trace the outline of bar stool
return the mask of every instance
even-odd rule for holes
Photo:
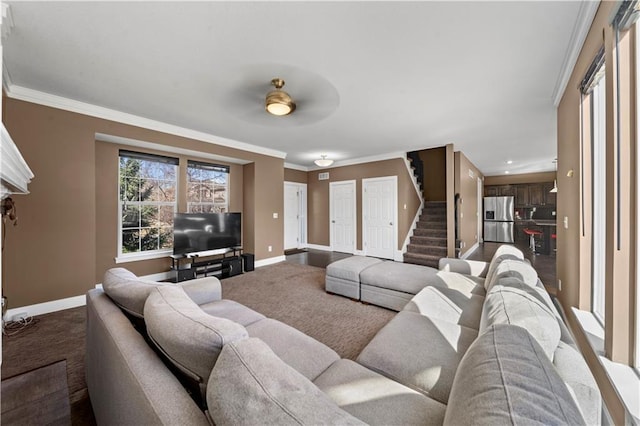
[[[539,237],[543,235],[541,231],[525,228],[524,231],[525,234],[529,235],[529,240],[530,248],[535,254],[535,237],[537,236]]]

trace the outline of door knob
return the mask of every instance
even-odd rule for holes
[[[391,222],[388,224],[391,226],[394,224]]]
[[[335,223],[335,220],[330,221],[333,223]]]

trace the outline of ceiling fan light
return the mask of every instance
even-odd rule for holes
[[[284,116],[290,114],[295,110],[296,106],[290,95],[281,89],[285,85],[284,80],[276,78],[271,81],[271,84],[277,88],[269,92],[266,97],[265,102],[265,108],[270,114],[278,116]]]

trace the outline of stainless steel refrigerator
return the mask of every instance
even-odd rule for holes
[[[505,196],[503,197],[484,197],[484,241],[514,243],[514,196]]]

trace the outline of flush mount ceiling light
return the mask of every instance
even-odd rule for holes
[[[288,93],[280,89],[285,85],[284,79],[277,78],[273,78],[270,83],[276,88],[267,94],[265,102],[265,108],[270,114],[278,116],[285,116],[295,111],[296,105]]]
[[[315,164],[320,167],[328,167],[333,164],[334,161],[329,159],[326,159],[327,156],[325,155],[321,155],[321,159],[318,159],[314,161]]]

